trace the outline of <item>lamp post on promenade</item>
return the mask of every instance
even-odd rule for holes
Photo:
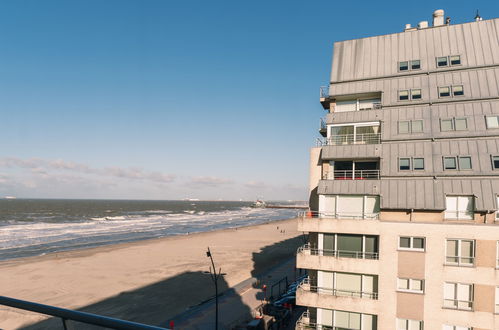
[[[225,273],[221,273],[221,268],[219,268],[218,273],[217,273],[212,255],[210,250],[208,246],[208,248],[206,254],[210,259],[211,261],[212,266],[210,266],[210,269],[209,274],[210,274],[215,286],[215,330],[218,330],[218,280],[221,276],[226,275]],[[209,272],[204,272],[207,273]]]

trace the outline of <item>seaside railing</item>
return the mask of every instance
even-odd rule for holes
[[[308,211],[298,212],[298,217],[305,218],[322,219],[320,218],[331,219],[343,219],[348,220],[346,219],[370,220],[374,220],[379,219],[379,213],[366,213],[358,212],[354,213],[344,212],[326,212]]]
[[[317,146],[339,145],[372,144],[381,144],[381,133],[358,133],[356,134],[346,134],[332,135],[325,139],[317,139]]]
[[[335,170],[333,171],[325,172],[322,177],[323,180],[380,180],[380,170]]]
[[[368,259],[379,260],[379,253],[377,252],[354,251],[342,250],[322,249],[312,248],[309,243],[308,243],[298,248],[297,254],[306,254],[316,256],[329,256],[339,258],[347,258],[364,259]]]
[[[342,290],[333,288],[321,287],[317,286],[317,284],[309,278],[305,278],[298,286],[297,288],[305,291],[312,292],[320,294],[331,295],[339,297],[347,297],[366,298],[376,300],[378,299],[378,293],[374,292],[355,291],[347,290]]]
[[[60,318],[62,327],[65,330],[69,328],[69,321],[74,321],[86,324],[89,324],[106,328],[122,330],[167,330],[167,328],[158,327],[109,317],[83,312],[56,307],[8,297],[0,296],[0,305],[2,305],[52,316]]]

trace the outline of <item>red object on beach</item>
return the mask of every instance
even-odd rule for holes
[[[174,321],[170,321],[169,324],[170,329],[173,330],[174,328]]]
[[[310,218],[312,218],[312,212],[310,211],[307,212],[307,217]]]

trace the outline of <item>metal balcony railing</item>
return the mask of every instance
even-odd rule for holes
[[[341,290],[333,288],[320,287],[313,281],[309,278],[305,278],[298,286],[298,290],[299,289],[310,292],[326,295],[331,295],[339,297],[344,297],[365,298],[374,300],[378,300],[378,293],[376,292],[350,291],[352,290]]]
[[[34,312],[61,318],[61,328],[68,329],[69,320],[80,322],[86,324],[94,325],[109,329],[130,330],[168,330],[165,328],[148,325],[104,316],[95,314],[60,308],[53,306],[36,303],[3,296],[0,296],[0,305],[2,305]]]
[[[355,134],[342,134],[329,136],[326,140],[326,145],[341,145],[364,144],[377,144],[381,143],[381,133],[359,133]]]
[[[320,86],[320,98],[328,98],[329,96],[329,85],[327,86]]]
[[[380,170],[335,170],[333,171],[325,172],[322,177],[323,180],[364,180],[368,179],[373,180],[380,180]]]
[[[357,219],[361,220],[363,219],[370,220],[374,220],[379,219],[379,213],[367,213],[357,212],[353,213],[345,212],[327,212],[307,211],[302,212],[298,212],[298,216],[304,218],[310,218],[319,219],[323,218],[328,219]]]
[[[326,119],[324,118],[320,118],[320,130],[325,130],[327,128]]]
[[[337,258],[347,258],[364,259],[379,260],[379,253],[377,252],[350,251],[346,250],[339,250],[321,249],[311,248],[310,244],[306,244],[298,248],[297,254],[305,254],[317,256],[329,256]]]

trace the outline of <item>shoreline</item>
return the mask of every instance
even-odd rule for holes
[[[54,253],[33,257],[18,258],[0,261],[0,291],[2,295],[67,308],[80,310],[150,324],[158,324],[213,295],[211,279],[204,272],[209,269],[209,260],[206,256],[206,247],[210,247],[217,267],[227,274],[221,284],[221,290],[227,290],[244,281],[268,270],[294,255],[298,246],[303,244],[301,233],[297,231],[296,218],[282,220],[271,220],[261,224],[221,229],[184,235],[177,235]],[[16,329],[31,323],[42,322],[24,329],[46,329],[43,315],[0,307],[0,329]]]
[[[178,237],[189,237],[217,232],[232,231],[236,231],[239,229],[271,224],[272,223],[286,222],[292,220],[296,220],[297,216],[292,218],[274,220],[270,220],[257,224],[252,224],[232,227],[228,227],[220,229],[214,229],[206,231],[192,232],[184,234],[176,234],[159,237],[154,237],[134,240],[116,243],[105,244],[91,247],[76,248],[30,256],[12,258],[8,259],[0,260],[0,268],[4,265],[26,262],[30,262],[32,260],[40,260],[44,258],[51,258],[56,255],[61,255],[62,258],[67,257],[66,254],[71,254],[71,257],[78,257],[78,253],[84,254],[86,256],[90,255],[94,251],[94,253],[107,252],[114,250],[114,249],[125,248],[129,246],[145,244],[145,243],[170,239]]]

